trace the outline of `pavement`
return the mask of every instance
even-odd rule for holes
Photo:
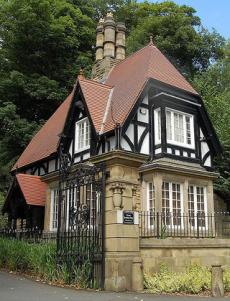
[[[17,275],[4,272],[0,272],[0,301],[69,301],[136,301],[197,301],[210,301],[208,300],[217,301],[223,301],[223,298],[202,297],[168,296],[158,296],[149,294],[135,293],[119,293],[100,291],[78,290],[67,288],[63,288],[52,286],[30,279],[24,277],[20,275]]]

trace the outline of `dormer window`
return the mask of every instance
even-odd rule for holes
[[[166,108],[166,129],[167,143],[182,146],[189,148],[194,148],[194,120],[193,115],[170,109]]]
[[[90,126],[88,118],[85,118],[81,120],[77,122],[76,121],[75,136],[75,152],[80,152],[85,150],[89,148],[90,146]]]

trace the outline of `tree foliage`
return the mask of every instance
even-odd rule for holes
[[[224,57],[215,64],[210,66],[210,68],[205,72],[196,75],[193,83],[202,96],[208,109],[212,121],[223,146],[223,154],[216,159],[216,165],[217,169],[220,173],[220,177],[217,181],[215,187],[218,192],[226,199],[230,200],[230,129],[230,80],[230,40],[223,49]]]

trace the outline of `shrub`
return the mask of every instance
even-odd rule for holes
[[[47,281],[57,281],[63,283],[69,283],[70,278],[68,269],[65,264],[61,265],[57,269],[56,262],[56,244],[52,243],[41,243],[37,244],[19,240],[7,238],[0,238],[0,268],[6,268],[15,271],[30,273],[30,274],[35,275]],[[85,265],[77,269],[73,269],[74,276],[72,274],[73,283],[79,287],[85,287],[86,285],[89,274],[88,263],[85,263]]]
[[[185,272],[178,273],[170,272],[166,265],[162,264],[160,268],[160,271],[155,273],[151,275],[147,274],[144,275],[144,280],[145,288],[154,293],[174,293],[178,292],[183,293],[197,294],[205,291],[209,291],[211,288],[211,270],[206,267],[202,267],[198,265],[192,265],[188,267]],[[226,291],[230,291],[230,270],[226,270],[224,273],[224,285]]]
[[[53,275],[56,268],[55,263],[56,250],[55,245],[51,243],[41,244],[34,244],[14,239],[6,238],[0,238],[0,267],[9,269],[15,271],[25,272],[28,271],[43,278],[47,278],[47,280],[51,280]]]

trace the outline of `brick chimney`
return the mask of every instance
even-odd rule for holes
[[[99,24],[98,22],[96,33],[97,31],[96,40],[96,61],[93,67],[92,72],[92,78],[100,82],[104,82],[106,79],[111,68],[115,66],[119,62],[125,58],[125,36],[126,28],[124,23],[119,22],[116,24],[113,17],[112,13],[107,13],[105,19],[100,19]]]

